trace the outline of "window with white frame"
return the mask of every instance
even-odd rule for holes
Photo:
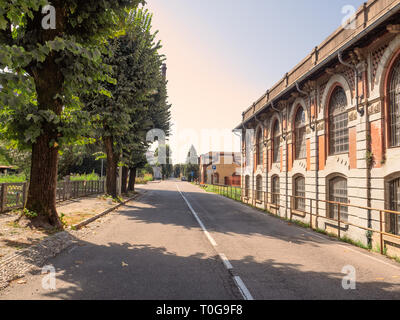
[[[400,211],[400,178],[390,181],[389,184],[389,197],[390,207],[389,209],[393,211]],[[396,235],[400,235],[400,219],[399,215],[392,213],[394,214],[389,214],[387,215],[389,232]]]
[[[256,179],[256,200],[261,201],[262,201],[262,176],[260,175],[258,175]]]
[[[389,112],[390,142],[390,146],[395,147],[400,146],[400,60],[399,58],[392,71],[389,92],[390,101]]]
[[[280,140],[281,138],[280,133],[279,122],[280,121],[276,120],[273,127],[273,162],[276,163],[280,162]]]
[[[339,209],[340,211],[340,220],[344,221],[348,221],[348,207],[338,203],[348,204],[347,187],[347,179],[342,177],[335,177],[329,181],[329,200],[336,203],[329,203],[329,216],[330,218],[338,220],[339,216]]]
[[[349,136],[348,123],[347,102],[347,98],[344,90],[340,87],[336,87],[333,92],[331,98],[329,105],[329,138],[330,154],[340,154],[345,153],[349,151]]]
[[[249,197],[250,181],[250,176],[247,175],[245,178],[245,197],[249,198],[247,197]]]
[[[263,165],[263,146],[264,148],[263,139],[263,133],[262,129],[259,129],[257,136],[257,165]]]
[[[303,159],[307,157],[306,144],[306,125],[305,112],[303,108],[299,107],[296,114],[295,119],[295,153],[296,159]]]
[[[279,176],[275,175],[277,176],[272,177],[272,194],[271,201],[272,199],[272,204],[279,205],[280,199],[280,181]]]
[[[294,209],[297,210],[304,212],[305,210],[305,180],[304,176],[299,176],[295,178],[294,183],[294,196],[295,194],[294,203]]]

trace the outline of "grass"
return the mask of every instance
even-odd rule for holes
[[[27,181],[25,174],[16,174],[12,175],[0,175],[0,183],[22,183]]]
[[[27,181],[25,174],[15,174],[11,175],[0,175],[0,183],[22,183]],[[94,172],[90,174],[74,175],[72,175],[70,179],[72,181],[100,181],[100,177]]]
[[[147,184],[149,182],[153,181],[154,179],[152,174],[146,174],[142,177],[137,177],[135,181],[136,184]]]
[[[239,202],[241,201],[241,189],[239,188],[235,188],[231,189],[228,187],[226,187],[222,189],[217,187],[218,186],[210,185],[202,185],[199,187],[203,188],[206,192],[210,192],[218,194]]]
[[[85,174],[79,175],[81,174],[73,175],[70,178],[71,181],[98,181],[100,180],[100,176],[93,172],[89,174]]]
[[[85,220],[94,216],[96,214],[80,213],[79,213],[68,214],[70,215],[61,214],[60,216],[65,227],[67,227],[75,225]]]

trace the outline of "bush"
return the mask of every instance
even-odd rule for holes
[[[90,174],[85,174],[79,175],[81,174],[71,176],[70,179],[72,181],[96,181],[100,180],[100,176],[93,172]]]
[[[22,183],[27,181],[25,174],[21,173],[23,174],[5,175],[0,175],[0,183]]]
[[[142,177],[137,177],[135,181],[136,184],[146,184],[151,181],[155,180],[154,179],[152,174],[146,174]]]

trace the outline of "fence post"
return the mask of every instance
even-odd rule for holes
[[[382,256],[384,253],[384,249],[383,232],[383,214],[381,210],[380,211],[380,249]]]
[[[29,182],[25,182],[23,186],[23,201],[22,199],[23,203],[22,202],[23,209],[24,209],[26,205],[27,196],[27,192],[28,188],[27,189],[28,183]]]
[[[1,186],[0,201],[0,212],[4,212],[5,211],[6,201],[6,184],[2,184]]]
[[[319,227],[319,223],[318,225],[319,217],[319,201],[318,199],[314,200],[316,201],[316,224],[315,222],[316,231]]]
[[[290,200],[291,198],[290,203],[290,221],[292,221],[292,217],[293,203],[294,199],[293,196],[289,196],[291,197]]]
[[[341,219],[341,206],[342,205],[338,204],[338,238],[341,239],[341,229],[340,231],[341,225],[340,223]]]
[[[313,227],[313,223],[312,221],[313,213],[312,204],[312,200],[310,197],[310,227],[312,231]]]

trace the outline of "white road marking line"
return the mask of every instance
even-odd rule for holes
[[[225,265],[228,270],[232,270],[233,268],[233,267],[230,262],[227,258],[225,254],[221,253],[219,253],[219,255],[221,259]]]
[[[234,279],[242,294],[245,300],[254,300],[254,299],[247,288],[242,280],[239,276],[234,276]]]
[[[216,241],[215,241],[209,233],[193,208],[189,202],[186,198],[182,193],[177,184],[177,188],[182,197],[199,224],[206,236],[209,240],[213,247],[216,247],[217,245]]]
[[[217,243],[215,241],[209,233],[204,225],[193,208],[190,203],[181,191],[178,185],[176,184],[177,189],[189,208],[192,213],[196,219],[200,226],[212,245],[215,249],[222,260],[225,266],[228,270],[233,270],[233,266],[227,258],[225,254],[221,253],[219,253],[216,247],[217,247]],[[254,299],[251,294],[242,280],[239,276],[233,276],[233,279],[237,286],[240,292],[245,300],[254,300]]]

